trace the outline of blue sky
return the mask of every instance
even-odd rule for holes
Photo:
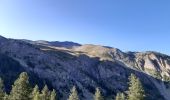
[[[168,44],[170,43],[170,0],[0,0],[0,35],[12,38],[22,38],[34,40],[67,41],[72,41],[85,44],[97,44],[110,46],[118,48],[124,51],[156,51],[168,54],[170,54],[170,48]]]

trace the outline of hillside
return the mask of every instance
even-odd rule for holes
[[[5,83],[11,84],[15,77],[16,78],[19,73],[23,71],[27,71],[31,76],[32,84],[39,83],[45,83],[54,88],[59,92],[59,96],[64,100],[68,97],[70,89],[72,86],[76,85],[80,94],[81,100],[91,100],[94,93],[96,87],[100,87],[105,96],[109,99],[110,97],[115,96],[117,92],[124,91],[128,88],[127,84],[129,75],[133,73],[140,78],[141,81],[144,86],[147,96],[146,100],[155,100],[153,99],[162,100],[169,100],[170,96],[169,84],[170,68],[170,56],[163,54],[155,52],[123,52],[116,48],[108,47],[104,46],[87,44],[88,45],[82,45],[77,43],[69,42],[58,42],[38,41],[22,40],[8,39],[0,36],[0,75],[5,81]],[[5,88],[10,89],[9,84]],[[33,81],[35,77],[37,81]]]

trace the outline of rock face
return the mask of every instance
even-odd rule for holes
[[[16,77],[21,71],[27,71],[31,76],[32,81],[33,81],[32,77],[36,77],[39,81],[35,81],[31,83],[36,83],[41,81],[45,81],[49,86],[55,88],[59,93],[61,100],[66,100],[69,94],[69,90],[75,85],[77,86],[79,94],[82,100],[92,100],[94,92],[96,87],[100,87],[104,95],[108,99],[115,96],[117,92],[126,91],[128,86],[127,84],[129,75],[132,73],[136,74],[140,79],[144,86],[147,96],[146,100],[152,100],[156,99],[163,100],[169,100],[169,87],[170,63],[170,57],[166,55],[154,52],[146,52],[142,53],[136,52],[122,52],[121,50],[114,48],[95,45],[82,45],[75,43],[71,42],[63,43],[59,42],[37,41],[20,40],[8,39],[1,37],[0,40],[0,58],[2,55],[12,60],[4,60],[10,63],[15,62],[18,64],[14,71],[10,68],[7,70],[6,68],[6,73],[12,71]],[[11,79],[6,79],[3,75],[4,72],[2,71],[4,64],[0,68],[0,74],[5,80],[6,83]],[[0,59],[0,65],[4,62]],[[13,64],[9,65],[13,67]]]

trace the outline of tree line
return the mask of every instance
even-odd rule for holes
[[[0,100],[56,100],[58,99],[56,91],[54,89],[51,91],[49,90],[47,85],[45,85],[43,89],[42,88],[41,92],[38,86],[39,85],[35,85],[35,86],[36,87],[32,88],[29,83],[29,78],[27,73],[26,72],[22,72],[24,73],[21,73],[12,86],[10,93],[6,93],[4,90],[4,86],[3,81],[0,77]],[[134,74],[130,74],[132,75],[129,78],[129,84],[128,93],[127,91],[126,95],[123,93],[117,93],[117,95],[114,100],[144,100],[145,96],[144,90],[140,81]],[[69,100],[80,100],[78,94],[78,93],[75,86],[71,89],[68,99]],[[94,95],[94,100],[104,100],[104,97],[101,92],[99,88],[96,88],[96,91]]]

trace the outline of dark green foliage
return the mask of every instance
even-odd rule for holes
[[[75,85],[72,89],[68,100],[79,100],[78,92],[77,91]]]
[[[6,92],[9,92],[11,89],[11,84],[13,84],[13,83],[20,73],[24,71],[23,67],[16,61],[13,59],[5,55],[1,54],[0,55],[0,76],[2,79],[6,79],[4,81]]]
[[[45,85],[41,93],[42,93],[41,96],[41,100],[50,100],[50,92],[47,85]]]
[[[3,100],[9,100],[9,95],[5,93]]]
[[[0,100],[4,100],[5,95],[4,90],[4,86],[3,81],[0,77]]]
[[[144,100],[145,96],[144,90],[140,81],[134,74],[131,74],[130,78],[129,76],[129,82],[130,80],[129,85],[128,96],[128,100]]]
[[[19,78],[15,81],[9,96],[6,92],[5,94],[3,81],[0,77],[0,100],[55,100],[57,99],[57,95],[55,90],[51,91],[49,90],[47,85],[45,85],[41,92],[41,94],[38,85],[37,85],[32,89],[30,86],[29,82],[29,78],[26,72],[24,72],[20,74]],[[129,89],[127,93],[128,93],[127,98],[127,100],[144,100],[145,96],[144,90],[140,81],[134,74],[130,74],[132,75],[129,77],[130,82],[129,83]],[[68,100],[79,100],[78,92],[77,91],[75,85],[71,90],[70,96],[69,96]],[[104,97],[103,97],[101,92],[99,88],[96,88],[96,91],[94,96],[94,100],[104,100]],[[126,100],[126,98],[124,94],[122,93],[118,93],[116,97],[116,100]]]
[[[31,99],[34,100],[40,100],[40,94],[38,85],[36,85],[33,90],[31,95]]]
[[[20,74],[19,78],[15,81],[11,91],[9,95],[4,92],[4,88],[3,81],[0,77],[0,100],[56,100],[56,92],[53,88],[53,91],[51,91],[49,90],[47,85],[45,85],[41,92],[41,94],[38,86],[37,84],[32,90],[29,83],[29,78],[26,72],[24,72]],[[130,82],[129,83],[128,97],[127,100],[140,100],[144,100],[145,96],[143,88],[141,83],[137,77],[133,74],[131,74],[131,76],[129,78]],[[69,97],[68,100],[79,100],[78,92],[77,91],[75,85],[72,89]],[[104,99],[101,92],[99,88],[96,88],[96,91],[94,96],[94,100],[104,100]],[[118,93],[116,97],[116,100],[126,100],[125,98],[126,98],[124,94],[122,93]],[[31,89],[32,91],[31,93]]]
[[[50,97],[50,100],[56,100],[56,92],[53,88],[53,92],[52,90]]]
[[[125,93],[118,93],[116,96],[116,100],[125,100],[126,98],[124,94]]]
[[[15,81],[13,86],[12,87],[10,94],[11,95],[6,94],[4,91],[4,86],[3,81],[0,77],[0,100],[56,100],[56,92],[54,89],[51,93],[49,90],[47,86],[48,85],[45,85],[42,91],[41,90],[41,94],[38,86],[37,84],[33,89],[30,86],[29,82],[29,78],[26,72],[24,72],[20,74],[19,78]]]
[[[35,97],[31,100],[41,100],[40,94],[38,93],[37,93],[33,96]]]
[[[10,92],[10,97],[8,97],[12,100],[30,100],[30,95],[31,89],[29,85],[29,80],[28,82],[29,78],[26,72],[24,72],[20,74],[19,78],[15,81],[13,86],[12,87],[11,94]]]
[[[94,100],[104,100],[104,99],[99,88],[96,88],[96,91],[94,96]]]

